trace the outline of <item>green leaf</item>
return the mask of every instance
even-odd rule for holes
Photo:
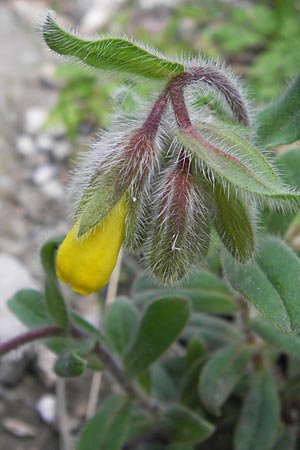
[[[273,237],[265,237],[260,244],[260,253],[255,262],[244,266],[237,265],[231,257],[223,257],[223,264],[229,281],[234,289],[241,293],[247,299],[270,321],[284,332],[291,333],[298,333],[300,330],[300,304],[299,300],[300,261],[290,248],[282,241]]]
[[[286,93],[280,98],[259,112],[256,119],[257,125],[256,133],[260,144],[269,147],[273,147],[294,142],[300,138],[300,76],[298,76],[290,86]]]
[[[151,376],[151,397],[156,400],[162,402],[168,402],[176,400],[178,397],[178,388],[164,367],[161,364],[157,363],[152,366],[150,370]]]
[[[198,388],[199,378],[201,371],[206,361],[202,358],[200,358],[193,363],[183,375],[181,381],[181,386],[180,393],[181,391],[180,399],[183,404],[194,409],[199,402],[199,398],[195,394]]]
[[[183,337],[189,340],[199,336],[209,347],[219,347],[242,340],[243,336],[236,327],[232,326],[230,322],[226,320],[206,314],[197,313],[193,313],[188,325],[183,333]]]
[[[284,426],[276,440],[275,444],[272,446],[272,450],[295,450],[296,448],[296,439],[298,432],[297,426]]]
[[[63,240],[63,237],[57,237],[47,241],[43,246],[40,254],[42,263],[45,273],[45,297],[48,310],[50,315],[54,321],[58,325],[63,328],[67,328],[68,324],[68,310],[63,296],[60,290],[59,284],[56,276],[55,261],[56,250]]]
[[[203,163],[215,174],[235,189],[248,192],[263,202],[272,201],[272,204],[288,207],[298,206],[300,202],[300,193],[294,192],[286,186],[277,174],[271,165],[260,151],[252,145],[249,141],[230,129],[222,129],[206,123],[201,123],[198,130],[192,128],[186,129],[181,129],[178,133],[178,137],[184,146]]]
[[[163,426],[163,431],[166,431],[170,436],[173,441],[180,443],[198,443],[205,440],[213,433],[215,428],[213,424],[210,423],[192,411],[178,404],[174,404],[167,409],[164,416],[162,417],[161,422]]]
[[[213,191],[213,200],[214,198],[216,212],[214,224],[217,232],[227,250],[237,259],[241,262],[245,262],[251,258],[253,254],[255,245],[255,232],[254,221],[252,217],[252,211],[250,206],[247,208],[241,197],[234,192],[228,192],[221,184],[216,182]]]
[[[290,354],[297,358],[300,358],[300,336],[290,336],[278,331],[279,330],[271,325],[271,324],[259,321],[251,321],[251,328],[263,339],[270,344],[279,348],[283,352]]]
[[[112,37],[104,37],[97,40],[80,39],[78,36],[67,31],[56,22],[54,12],[49,12],[45,20],[43,27],[43,36],[46,43],[52,50],[60,54],[76,58],[88,65],[100,69],[133,75],[137,75],[152,79],[170,79],[184,71],[184,65],[178,62],[169,60],[166,56],[160,54],[154,50],[143,47],[142,44],[124,38]]]
[[[285,182],[296,189],[300,189],[300,148],[293,148],[285,151],[275,158],[274,163]],[[268,228],[268,231],[274,234],[284,236],[293,219],[296,214],[288,213],[283,214],[282,212],[270,210],[265,210],[262,214],[262,224],[264,228]]]
[[[138,322],[138,313],[131,300],[125,298],[115,300],[108,308],[104,317],[104,328],[106,336],[112,347],[117,353],[122,354],[128,346],[135,332]]]
[[[242,377],[250,359],[253,349],[247,345],[238,343],[228,346],[216,352],[207,363],[204,367],[199,382],[199,393],[201,400],[207,409],[212,413],[216,415],[220,415],[220,409],[226,401],[239,381]]]
[[[187,323],[190,315],[190,309],[188,300],[180,297],[166,297],[155,301],[146,309],[141,319],[135,338],[126,353],[124,358],[125,362],[125,371],[127,377],[135,377],[144,371],[165,352],[178,337]]]
[[[250,390],[244,404],[238,425],[234,437],[234,450],[267,450],[271,449],[277,436],[279,421],[279,401],[274,378],[271,373],[266,371],[252,376]]]
[[[60,354],[55,364],[54,369],[55,373],[60,377],[64,378],[69,377],[76,377],[82,375],[88,363],[75,352],[69,352]]]
[[[44,295],[40,292],[35,290],[29,289],[25,289],[18,292],[9,300],[7,304],[9,308],[19,319],[23,323],[30,328],[34,328],[46,326],[53,324],[53,322],[49,316],[46,305]]]
[[[225,283],[216,276],[206,270],[192,272],[186,281],[182,283],[175,289],[171,289],[163,288],[150,280],[146,274],[141,275],[135,282],[133,288],[133,300],[139,305],[147,304],[156,299],[168,296],[177,295],[185,297],[191,300],[193,310],[197,311],[223,314],[235,312],[238,309],[232,295]]]
[[[76,450],[105,450],[121,450],[123,447],[131,417],[131,406],[126,399],[119,397],[113,397],[106,400],[94,417],[90,419],[84,428],[79,442]]]

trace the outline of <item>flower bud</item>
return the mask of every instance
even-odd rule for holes
[[[204,185],[200,183],[200,178],[191,173],[189,166],[190,162],[186,156],[183,161],[177,162],[175,167],[171,167],[162,181],[158,181],[154,212],[152,220],[153,226],[147,249],[149,266],[156,277],[165,284],[175,284],[188,273],[194,263],[199,260],[207,253],[209,242],[209,233],[211,221],[210,212],[207,206],[207,198]]]
[[[58,250],[57,257],[57,274],[62,282],[70,284],[72,289],[80,294],[87,295],[98,290],[107,284],[115,266],[124,237],[126,212],[126,202],[123,198],[111,211],[111,212],[88,233],[82,236],[78,237],[78,233],[80,226],[80,218],[75,224],[68,234]]]

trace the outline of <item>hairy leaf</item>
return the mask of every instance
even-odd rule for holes
[[[199,383],[199,393],[201,400],[207,409],[212,413],[216,415],[220,415],[220,409],[227,399],[243,375],[251,356],[253,349],[249,346],[238,343],[226,347],[216,352],[206,364],[202,372]]]
[[[7,304],[9,308],[19,319],[23,323],[30,328],[35,328],[44,326],[53,325],[53,322],[50,317],[47,308],[45,301],[44,295],[40,292],[32,289],[25,289],[18,292],[9,300]]]
[[[60,354],[55,364],[54,369],[55,373],[60,377],[76,377],[82,375],[88,363],[75,352],[69,352]]]
[[[135,42],[124,38],[114,37],[105,37],[95,40],[82,39],[66,30],[56,22],[54,12],[49,12],[45,20],[43,27],[43,36],[46,43],[52,50],[60,54],[76,58],[90,66],[105,70],[119,72],[132,75],[137,75],[154,79],[169,79],[184,72],[184,65],[178,62],[169,60],[167,57],[151,49],[144,48],[141,44]]]
[[[278,176],[274,169],[261,152],[257,149],[248,141],[235,132],[229,129],[222,129],[211,124],[201,123],[198,130],[191,127],[178,132],[178,138],[189,151],[199,159],[200,163],[206,167],[227,184],[235,189],[241,190],[253,195],[262,202],[266,202],[271,201],[271,204],[280,205],[284,204],[286,208],[295,206],[300,204],[300,193],[294,192],[286,186]]]
[[[190,309],[188,300],[181,297],[166,297],[155,301],[146,309],[142,317],[134,340],[124,356],[125,364],[125,372],[128,377],[135,377],[144,371],[156,360],[161,356],[178,337],[187,323],[190,315]]]
[[[290,86],[286,93],[276,101],[272,103],[258,113],[257,118],[257,135],[260,144],[269,147],[273,147],[294,142],[300,138],[300,76],[298,76]]]
[[[40,253],[41,260],[45,273],[45,295],[47,307],[50,315],[57,324],[63,328],[66,328],[68,324],[68,310],[63,296],[60,289],[56,275],[55,262],[55,256],[57,248],[63,242],[63,237],[57,237],[47,241],[43,246]]]
[[[238,291],[248,300],[270,321],[284,332],[293,333],[298,333],[300,329],[300,312],[299,291],[300,269],[300,260],[284,242],[274,237],[265,237],[262,241],[260,247],[260,253],[255,262],[244,266],[239,265],[230,257],[223,257],[223,264],[229,281],[234,289]]]
[[[241,262],[245,262],[251,258],[253,254],[255,246],[255,230],[254,221],[252,216],[251,205],[247,208],[241,197],[233,192],[228,192],[220,183],[216,183],[213,192],[213,197],[215,204],[216,214],[214,224],[217,232],[227,250],[237,259]]]
[[[241,415],[234,437],[234,450],[270,450],[277,436],[279,421],[279,400],[274,379],[271,373],[266,371],[261,373],[257,373],[251,380],[250,390],[243,407]]]
[[[104,321],[104,327],[106,336],[115,351],[122,354],[130,342],[132,338],[138,323],[138,312],[130,300],[126,298],[118,298],[108,308],[105,314]]]
[[[167,409],[164,417],[162,417],[161,422],[163,426],[163,431],[167,431],[175,442],[198,443],[207,439],[214,431],[214,425],[210,423],[194,412],[178,404],[174,404]]]
[[[100,409],[93,418],[90,419],[84,428],[79,442],[76,450],[93,450],[98,449],[121,450],[124,444],[131,416],[131,406],[126,399],[119,397],[111,397],[103,403]]]
[[[198,271],[195,270],[190,276],[175,289],[171,289],[163,288],[151,280],[148,275],[142,274],[135,282],[133,286],[133,299],[137,304],[142,306],[149,303],[154,300],[162,297],[176,295],[182,296],[191,299],[193,311],[224,314],[234,312],[238,309],[230,291],[224,282],[209,272],[204,270]]]
[[[281,332],[270,324],[259,321],[252,321],[251,324],[251,328],[267,342],[275,346],[280,350],[289,354],[297,358],[300,358],[300,336],[290,336],[285,334]]]

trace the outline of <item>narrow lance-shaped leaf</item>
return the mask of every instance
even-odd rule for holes
[[[283,352],[290,354],[296,358],[300,358],[300,336],[290,336],[281,332],[270,324],[259,321],[252,321],[251,324],[251,328],[262,338],[267,342],[272,345],[276,347]]]
[[[261,152],[257,149],[248,141],[235,132],[228,129],[222,129],[211,124],[201,123],[197,129],[190,127],[186,129],[181,129],[178,133],[178,138],[189,151],[200,160],[200,164],[209,169],[213,174],[217,176],[230,186],[241,191],[245,191],[255,197],[262,202],[270,203],[276,205],[288,207],[293,207],[300,204],[300,193],[295,192],[284,184],[277,174],[274,169]]]
[[[243,407],[241,415],[234,437],[234,450],[270,450],[277,436],[279,421],[279,401],[274,378],[268,371],[264,371],[255,375],[251,380],[250,390]]]
[[[216,182],[213,191],[213,196],[216,212],[214,223],[216,230],[227,250],[237,259],[242,262],[249,260],[253,254],[255,246],[255,231],[254,220],[252,216],[251,205],[246,206],[241,197],[234,192],[230,192],[230,189],[225,189],[221,184]]]
[[[169,433],[172,440],[179,443],[183,442],[186,443],[198,443],[207,439],[214,431],[214,425],[204,419],[194,412],[178,404],[174,404],[167,409],[165,415],[161,419],[162,431],[166,431]]]
[[[113,397],[106,400],[94,417],[88,422],[84,428],[78,445],[76,450],[93,450],[98,449],[121,450],[124,444],[131,417],[131,405],[123,397]]]
[[[160,54],[154,50],[146,48],[134,41],[119,37],[105,37],[95,40],[91,40],[83,39],[67,31],[56,22],[54,12],[49,12],[45,20],[43,27],[43,36],[46,43],[51,49],[59,54],[77,58],[86,64],[90,66],[105,70],[134,75],[138,75],[152,79],[169,79],[184,72],[184,65],[178,62],[169,60],[166,56]]]
[[[187,323],[189,318],[190,312],[189,303],[187,299],[179,297],[162,298],[149,305],[141,319],[141,321],[135,337],[130,347],[125,354],[125,372],[128,377],[135,377],[144,371],[156,360],[161,356],[178,337]]]
[[[298,76],[291,85],[285,94],[280,98],[259,112],[256,119],[257,127],[256,133],[260,144],[265,146],[272,147],[285,144],[289,144],[296,141],[300,138],[300,76]]]
[[[56,276],[55,263],[55,256],[56,250],[63,240],[62,236],[48,240],[41,249],[41,260],[45,273],[45,295],[47,307],[50,315],[57,324],[63,328],[66,328],[68,324],[68,310],[63,296],[60,290],[59,284]]]
[[[233,258],[224,256],[223,263],[228,279],[234,289],[238,291],[248,300],[270,321],[284,332],[293,333],[298,333],[300,329],[300,312],[299,291],[300,269],[300,260],[284,242],[276,238],[270,237],[265,237],[262,241],[260,247],[260,253],[255,262],[245,266],[237,265]]]
[[[251,356],[253,349],[247,345],[238,343],[240,344],[234,344],[224,348],[215,353],[205,366],[202,372],[199,384],[199,393],[201,400],[207,409],[212,413],[217,415],[220,414],[220,409],[227,399],[243,375]]]

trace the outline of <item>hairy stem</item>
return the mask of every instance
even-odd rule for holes
[[[158,405],[151,402],[141,389],[133,382],[126,380],[123,370],[120,364],[109,352],[102,344],[99,344],[96,349],[96,353],[112,376],[128,395],[134,399],[147,411],[153,415],[159,413],[160,409]],[[0,344],[0,355],[3,355],[24,345],[39,339],[64,335],[66,331],[56,326],[50,326],[39,329],[29,331]],[[71,328],[71,335],[78,340],[86,337],[82,331],[73,326]]]
[[[96,351],[99,357],[113,377],[128,395],[133,398],[136,399],[139,404],[152,415],[156,415],[160,412],[160,408],[158,404],[153,403],[135,383],[127,380],[124,376],[123,370],[121,366],[118,361],[114,359],[114,358],[103,345],[99,344]]]

